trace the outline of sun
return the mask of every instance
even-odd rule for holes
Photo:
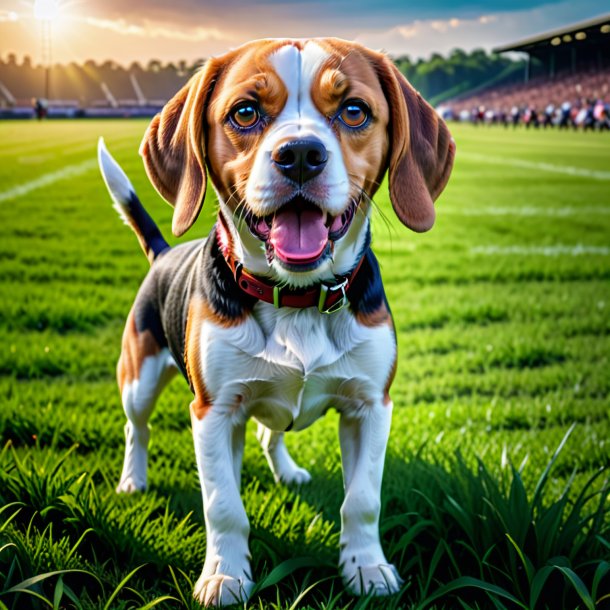
[[[37,20],[53,22],[57,20],[60,16],[60,4],[59,0],[35,0],[33,8],[34,16]]]

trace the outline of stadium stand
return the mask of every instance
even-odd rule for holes
[[[162,105],[176,93],[185,83],[191,72],[182,72],[170,65],[165,67],[157,66],[153,63],[147,70],[140,69],[139,71],[133,72],[138,81],[145,98],[153,103]]]
[[[172,64],[164,66],[153,60],[146,69],[135,62],[127,69],[109,60],[100,65],[92,61],[88,61],[83,64],[54,65],[50,70],[50,99],[43,102],[49,116],[152,116],[182,87],[201,62],[188,67],[184,65],[177,67]],[[34,66],[28,56],[19,64],[14,54],[10,54],[6,61],[0,61],[0,117],[31,117],[34,113],[34,100],[43,96],[46,69],[40,66]]]
[[[499,53],[519,51],[528,54],[524,82],[476,91],[445,102],[440,111],[445,117],[481,123],[510,125],[576,127],[596,129],[610,129],[610,14],[590,21],[576,24],[493,50]]]

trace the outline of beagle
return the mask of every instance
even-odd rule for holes
[[[311,475],[293,460],[284,443],[284,432],[303,430],[333,406],[340,414],[339,432],[345,492],[341,509],[340,568],[344,584],[353,594],[393,594],[403,582],[382,551],[378,529],[382,473],[392,409],[389,391],[397,363],[395,333],[378,266],[371,248],[370,222],[372,198],[388,170],[390,200],[400,221],[415,232],[428,231],[436,220],[433,202],[448,183],[456,147],[445,124],[385,56],[352,42],[329,38],[304,40],[285,39],[253,41],[207,62],[149,124],[140,149],[149,178],[161,196],[174,206],[172,230],[179,237],[193,225],[203,205],[208,175],[218,195],[218,219],[208,237],[170,248],[134,193],[132,185],[100,141],[98,162],[117,211],[135,232],[151,264],[126,322],[117,376],[127,421],[124,464],[117,492],[131,492],[147,488],[148,421],[158,394],[177,370],[186,377],[194,395],[190,409],[207,535],[205,563],[194,590],[195,599],[207,607],[247,601],[254,585],[248,544],[249,524],[240,496],[240,474],[246,423],[251,416],[258,424],[257,436],[276,481],[304,485]]]

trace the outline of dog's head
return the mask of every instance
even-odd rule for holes
[[[150,179],[161,195],[175,206],[172,231],[181,236],[195,222],[203,203],[208,171],[219,198],[227,245],[248,270],[293,285],[306,285],[350,272],[368,242],[370,202],[388,170],[391,204],[402,223],[416,231],[427,231],[436,219],[433,203],[448,181],[456,147],[444,123],[385,56],[357,44],[335,39],[305,40],[268,40],[251,42],[223,56],[211,59],[152,121],[140,148]]]

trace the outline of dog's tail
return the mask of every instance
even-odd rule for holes
[[[113,206],[117,211],[122,219],[135,233],[148,259],[151,264],[160,253],[170,248],[160,231],[139,200],[131,183],[122,169],[108,151],[101,136],[98,143],[98,161],[100,170],[113,202]]]

